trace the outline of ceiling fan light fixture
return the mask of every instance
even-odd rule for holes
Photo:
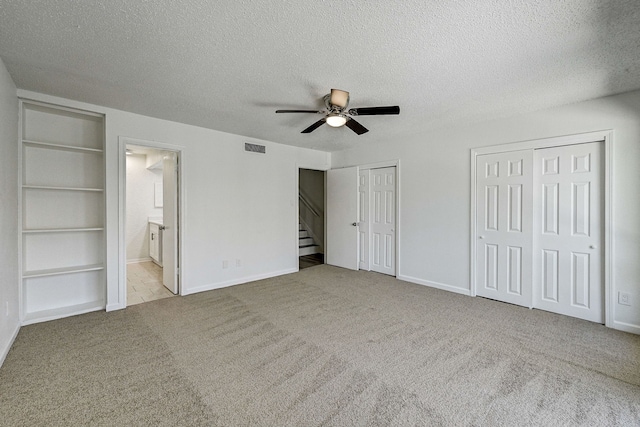
[[[335,106],[339,107],[343,109],[347,107],[349,100],[349,92],[341,90],[335,89],[331,89],[330,99],[330,103]]]
[[[345,125],[347,121],[347,117],[345,115],[341,114],[330,114],[330,115],[326,117],[326,124],[332,127],[340,127]]]

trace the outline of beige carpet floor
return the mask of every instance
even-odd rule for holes
[[[467,297],[404,282],[380,274],[350,271],[323,265],[293,274],[185,297],[162,299],[110,313],[100,312],[23,327],[0,372],[0,426],[150,425],[221,426],[388,426],[438,425],[473,426],[581,425],[590,426],[640,425],[640,337],[579,320],[478,298]]]

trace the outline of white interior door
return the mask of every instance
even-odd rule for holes
[[[369,216],[371,241],[370,268],[374,271],[395,276],[395,254],[396,200],[396,167],[391,167],[370,170],[370,212]]]
[[[370,269],[370,238],[369,203],[369,197],[370,189],[369,185],[370,179],[370,170],[362,170],[359,172],[358,195],[358,230],[359,262],[359,269],[369,271]]]
[[[477,199],[476,286],[477,295],[515,304],[531,307],[532,283],[532,218],[533,214],[532,197],[533,188],[532,165],[532,150],[525,150],[503,153],[482,155],[477,157],[476,170]]]
[[[327,238],[326,247],[326,263],[332,265],[354,270],[358,270],[358,229],[357,225],[358,215],[358,167],[336,169],[327,171],[327,197],[326,216],[327,220],[326,229]]]
[[[602,199],[603,195],[602,143],[590,143],[536,150],[534,155],[536,183],[535,200],[537,214],[534,223],[534,307],[600,323],[604,322],[602,265],[603,251],[602,239],[603,231],[601,226],[603,217]]]
[[[179,286],[177,265],[178,217],[177,190],[178,186],[177,175],[177,157],[176,153],[167,153],[164,158],[163,163],[163,221],[164,229],[162,233],[163,263],[163,283],[172,293],[177,294]]]

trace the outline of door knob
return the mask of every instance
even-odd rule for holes
[[[481,235],[477,237],[480,239],[484,239],[486,237],[482,235]]]
[[[355,226],[359,225],[356,223],[358,222],[354,222],[350,225]]]
[[[595,245],[590,245],[590,249],[595,249],[598,247]]]
[[[166,228],[166,226],[159,226],[159,228],[158,226],[159,230],[165,230]]]

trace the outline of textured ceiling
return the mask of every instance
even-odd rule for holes
[[[640,2],[636,0],[430,0],[385,1],[327,0],[152,0],[144,1],[0,0],[0,55],[18,87],[133,112],[302,147],[336,151],[362,144],[410,138],[435,128],[468,123],[570,103],[640,88]],[[276,108],[321,108],[321,98],[333,87],[351,92],[351,107],[400,105],[401,116],[361,117],[357,119],[371,131],[359,137],[347,128],[322,127],[307,136],[299,133],[320,117],[313,115],[275,115]]]

